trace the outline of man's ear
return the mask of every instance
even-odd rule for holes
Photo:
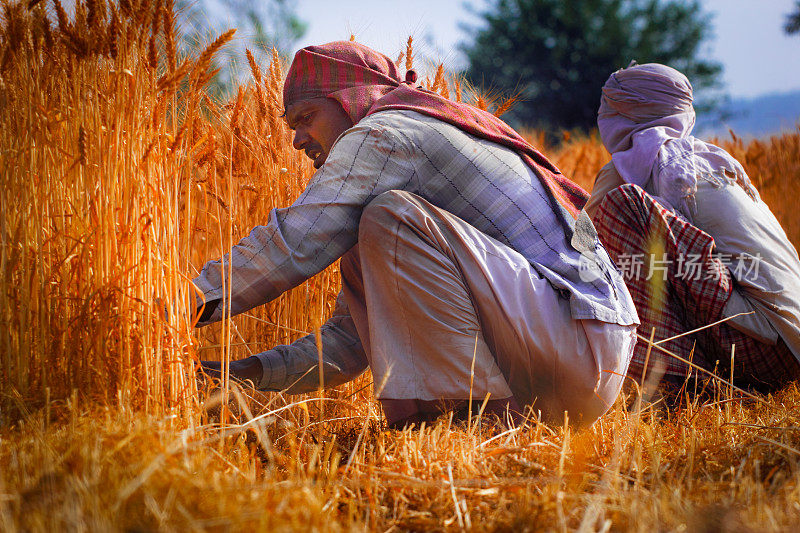
[[[326,98],[331,101],[335,102],[342,111],[348,118],[350,123],[350,127],[354,126],[356,121],[354,120],[353,116],[347,106],[343,102],[342,100],[332,95],[328,95]]]

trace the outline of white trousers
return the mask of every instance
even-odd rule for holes
[[[568,303],[545,279],[541,278],[522,255],[479,231],[457,217],[406,191],[391,191],[380,195],[364,209],[360,223],[359,244],[341,259],[345,296],[372,370],[376,393],[380,399],[454,400],[514,397],[520,406],[530,406],[546,420],[563,423],[565,410],[573,422],[592,423],[609,408],[619,394],[636,339],[636,328],[592,320],[573,320]]]

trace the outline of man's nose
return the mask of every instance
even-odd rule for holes
[[[308,135],[302,129],[298,128],[294,133],[293,144],[294,149],[301,150],[308,140]]]

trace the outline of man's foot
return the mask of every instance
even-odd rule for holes
[[[413,424],[418,429],[423,422],[429,425],[441,416],[452,411],[454,423],[467,425],[470,415],[476,417],[480,412],[482,401],[474,400],[470,411],[467,400],[450,400],[428,401],[413,399],[380,399],[389,429],[403,429]],[[481,419],[486,427],[496,427],[503,430],[519,426],[525,422],[525,417],[521,414],[522,410],[514,398],[510,397],[505,399],[487,401]]]

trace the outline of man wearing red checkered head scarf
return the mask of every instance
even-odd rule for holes
[[[209,262],[194,282],[204,296],[199,325],[221,319],[226,305],[234,315],[270,300],[341,258],[342,289],[334,316],[321,328],[323,384],[319,380],[317,343],[312,335],[231,364],[232,375],[251,379],[258,388],[299,393],[344,383],[369,368],[388,423],[392,428],[431,420],[450,408],[469,412],[469,400],[485,401],[488,412],[518,420],[525,412],[560,422],[567,410],[572,421],[592,422],[611,405],[619,391],[635,341],[636,315],[629,293],[581,209],[587,195],[505,123],[489,113],[415,87],[413,70],[401,81],[396,65],[387,57],[355,42],[337,42],[299,50],[289,70],[283,92],[287,123],[294,131],[293,146],[311,157],[316,172],[299,198],[288,208],[274,210],[267,225],[256,228],[221,261]]]

